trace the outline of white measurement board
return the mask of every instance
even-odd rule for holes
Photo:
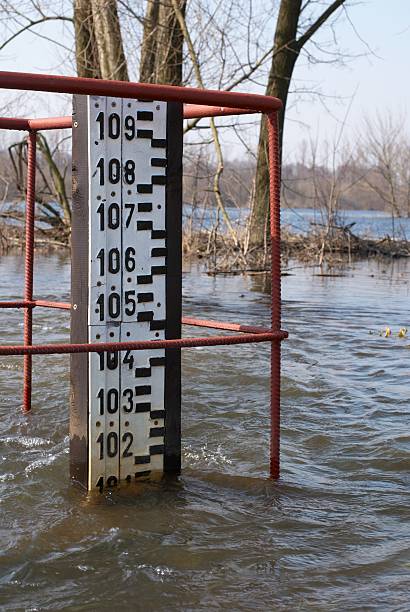
[[[163,102],[142,101],[90,96],[88,100],[89,236],[89,276],[88,333],[90,342],[126,341],[163,339],[166,319],[166,251],[165,213],[167,104]],[[89,489],[112,486],[123,480],[130,481],[140,475],[163,470],[164,438],[164,392],[165,350],[133,351],[89,355]]]

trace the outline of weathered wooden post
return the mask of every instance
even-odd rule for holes
[[[73,128],[72,306],[71,343],[153,340],[153,350],[76,354],[71,357],[70,464],[72,479],[90,490],[112,486],[157,472],[180,472],[180,349],[155,349],[155,339],[180,338],[181,318],[181,228],[182,206],[182,104],[120,98],[75,95],[74,99]]]

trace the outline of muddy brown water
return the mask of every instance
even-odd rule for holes
[[[277,483],[268,480],[268,346],[258,345],[190,349],[183,352],[183,475],[178,483],[148,483],[89,499],[68,483],[68,358],[64,356],[35,356],[33,413],[25,417],[20,411],[22,358],[0,358],[0,511],[1,515],[0,606],[6,611],[67,610],[73,611],[136,610],[380,610],[409,611],[410,603],[409,471],[410,467],[410,338],[382,337],[377,333],[388,324],[394,332],[409,324],[410,265],[405,261],[390,265],[365,262],[346,269],[342,278],[321,277],[299,268],[283,279],[283,319],[290,336],[283,349],[282,479]],[[268,285],[263,277],[209,277],[193,269],[184,273],[184,308],[187,315],[266,325],[269,321]],[[36,295],[62,301],[69,299],[69,262],[62,256],[36,257]],[[36,309],[34,333],[35,342],[66,341],[68,336],[68,313]],[[0,299],[19,299],[23,276],[23,258],[8,255],[0,259]],[[8,310],[0,313],[1,342],[16,343],[22,339],[22,312]]]

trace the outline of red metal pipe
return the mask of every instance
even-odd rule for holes
[[[34,305],[32,304],[34,303],[27,301],[3,301],[5,302],[0,302],[0,308],[4,308],[8,309],[15,308],[27,308]]]
[[[0,117],[0,129],[17,130],[29,131],[70,128],[72,127],[72,116],[64,116],[62,117],[56,117],[32,119],[28,118],[20,118]]]
[[[43,300],[24,300],[22,301],[6,301],[0,302],[0,308],[28,308],[41,307],[58,309],[71,310],[71,304],[67,303],[59,302],[55,302]]]
[[[71,310],[71,303],[56,302],[44,300],[35,300],[32,302],[33,306],[39,307],[50,308],[56,309]]]
[[[256,334],[267,333],[272,332],[270,328],[261,327],[257,326],[250,326],[233,323],[228,323],[212,320],[203,320],[194,318],[186,317],[182,317],[182,324],[186,325],[225,330],[230,331],[237,331],[245,333],[251,333]]]
[[[29,128],[32,130],[40,130],[61,129],[72,128],[72,116],[63,116],[61,117],[42,118],[36,119],[28,119]]]
[[[184,104],[184,111],[183,115],[185,119],[202,118],[219,116],[236,115],[251,114],[259,112],[255,110],[238,108],[215,106],[198,105],[188,104]]]
[[[161,100],[173,102],[183,102],[193,104],[203,104],[211,106],[233,107],[264,112],[271,112],[281,108],[282,104],[277,98],[255,94],[250,94],[235,92],[227,92],[216,90],[206,90],[176,86],[126,82],[62,76],[0,71],[0,88],[6,89],[29,90],[60,93],[113,96],[153,100]]]
[[[68,116],[43,118],[12,118],[0,117],[0,129],[27,131],[33,130],[34,131],[58,129],[67,129],[72,128],[72,115]],[[252,114],[260,111],[255,110],[229,107],[213,106],[190,104],[184,104],[184,119],[202,118],[220,116]]]
[[[27,171],[27,186],[25,220],[25,276],[24,299],[27,302],[31,302],[33,297],[33,271],[34,249],[34,223],[35,201],[35,182],[36,160],[36,132],[30,132],[28,136]],[[23,411],[28,413],[31,409],[32,369],[32,355],[26,354],[24,358],[24,363],[23,374],[24,378],[23,389]],[[32,308],[28,307],[24,313],[24,345],[28,346],[32,345]]]
[[[59,117],[39,118],[0,118],[0,129],[19,130],[27,131],[31,130],[36,131],[58,129],[67,129],[72,128],[72,116],[63,116]],[[228,107],[184,104],[184,119],[203,118],[217,116],[252,114],[258,112],[254,110]]]
[[[270,218],[271,258],[271,297],[272,319],[272,331],[280,330],[281,324],[281,257],[280,234],[280,164],[277,113],[267,115],[268,125],[269,172],[270,183],[269,188]],[[281,372],[281,350],[280,343],[272,342],[271,347],[271,428],[270,455],[270,474],[272,478],[278,479],[280,475],[280,394]]]
[[[77,344],[55,344],[28,346],[24,345],[0,345],[0,355],[22,355],[80,353],[124,351],[125,350],[144,350],[148,349],[152,350],[164,348],[170,349],[175,348],[187,348],[201,346],[233,345],[249,343],[270,342],[279,342],[288,336],[287,331],[278,331],[262,334],[247,334],[232,336],[213,336],[198,338],[187,338],[177,339],[124,342]]]
[[[29,130],[29,120],[25,118],[16,118],[0,117],[0,129],[17,130]]]
[[[182,317],[181,321],[183,325],[195,326],[207,328],[218,329],[229,331],[236,331],[244,333],[252,333],[256,334],[265,333],[269,333],[272,329],[259,326],[251,326],[233,323],[223,322],[212,320],[205,320],[188,317]],[[8,301],[0,302],[0,308],[19,308],[38,307],[71,310],[71,304],[69,303],[46,301],[48,300],[33,300],[31,301]]]

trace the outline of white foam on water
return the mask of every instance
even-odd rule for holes
[[[26,466],[25,470],[24,470],[26,475],[28,475],[32,472],[43,467],[50,465],[55,462],[58,456],[58,454],[48,454],[47,456],[41,459],[36,460]]]
[[[92,571],[95,569],[91,566],[83,565],[78,565],[77,568],[79,570],[82,572]]]
[[[223,453],[221,445],[219,445],[214,449],[209,449],[207,443],[198,450],[194,449],[190,446],[185,447],[182,452],[183,457],[186,463],[191,467],[203,464],[210,466],[215,466],[232,465],[232,460]]]
[[[0,442],[7,444],[16,444],[22,446],[26,448],[33,448],[40,447],[46,445],[48,446],[54,443],[50,440],[39,437],[21,436],[4,436],[6,437],[0,438]]]
[[[12,364],[13,363],[7,363],[3,361],[4,362],[0,363],[0,370],[7,370],[18,371],[23,369],[22,365],[16,363]]]
[[[166,566],[155,566],[148,564],[138,564],[136,569],[143,569],[148,570],[156,574],[157,576],[162,577],[170,576],[174,573],[171,569]]]
[[[25,474],[27,475],[36,470],[50,465],[56,461],[60,456],[65,455],[69,453],[69,449],[68,444],[69,440],[69,436],[65,436],[62,442],[59,443],[55,448],[53,453],[49,452],[48,454],[44,456],[45,451],[42,452],[43,456],[42,458],[35,460],[26,466],[25,470]],[[48,444],[52,444],[53,443],[49,440],[44,441]]]

